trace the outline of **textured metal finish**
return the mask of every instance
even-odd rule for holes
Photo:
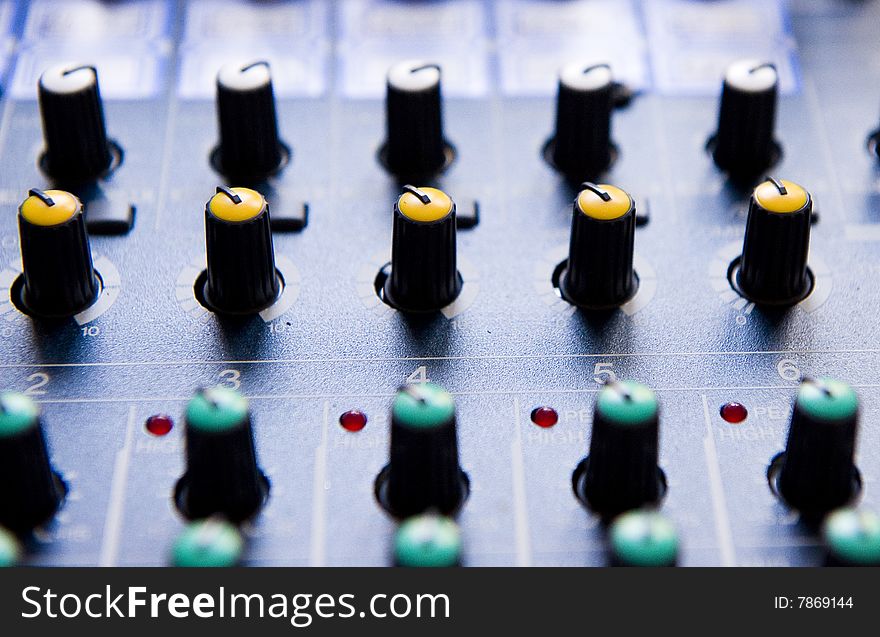
[[[704,146],[717,123],[717,96],[668,97],[649,91],[615,114],[614,139],[621,153],[605,181],[631,191],[651,220],[636,230],[636,269],[644,292],[649,268],[654,292],[645,303],[595,319],[535,290],[554,275],[548,255],[567,245],[573,192],[544,161],[541,150],[554,123],[554,97],[447,97],[443,122],[458,155],[437,185],[457,200],[478,199],[480,225],[458,234],[459,256],[474,265],[467,281],[479,281],[478,293],[462,313],[412,321],[375,298],[360,298],[364,268],[388,251],[397,186],[375,158],[385,136],[382,99],[348,99],[334,89],[335,67],[322,97],[278,99],[278,120],[295,158],[273,182],[286,201],[308,201],[310,218],[303,233],[275,234],[276,255],[294,304],[277,318],[229,322],[201,313],[191,287],[204,262],[203,209],[219,181],[207,159],[217,142],[214,103],[178,98],[173,57],[156,98],[106,102],[107,131],[125,148],[124,164],[113,174],[113,189],[138,205],[136,226],[128,236],[92,238],[98,271],[119,270],[111,305],[90,322],[40,323],[0,305],[0,388],[29,391],[41,406],[53,462],[71,489],[54,524],[39,533],[31,564],[165,564],[184,523],[171,498],[183,468],[183,408],[197,387],[218,383],[239,387],[250,399],[259,462],[273,486],[262,516],[246,527],[245,564],[390,565],[395,524],[373,498],[373,482],[388,459],[389,409],[396,387],[410,379],[437,382],[455,395],[462,470],[470,477],[470,496],[459,514],[465,562],[470,565],[596,565],[607,560],[603,528],[572,493],[571,474],[588,449],[591,413],[599,383],[613,374],[652,386],[661,402],[660,462],[669,487],[661,509],[679,528],[681,565],[820,564],[819,537],[787,510],[767,486],[767,466],[784,445],[790,407],[800,376],[831,375],[853,384],[862,402],[858,459],[867,507],[879,508],[880,316],[880,207],[876,158],[865,145],[878,120],[877,3],[799,2],[791,19],[803,76],[798,93],[780,96],[777,133],[785,154],[772,174],[801,183],[813,193],[820,221],[812,231],[811,264],[818,281],[811,297],[785,313],[757,309],[731,291],[725,269],[741,248],[748,196],[727,186]],[[47,185],[36,164],[42,137],[36,100],[14,99],[4,90],[0,136],[0,256],[4,290],[19,258],[14,210],[28,189]],[[531,409],[550,404],[561,414],[557,426],[543,430],[528,421]],[[723,422],[717,409],[731,399],[747,405],[750,416],[738,426]],[[349,408],[365,411],[370,422],[356,434],[342,429],[336,419]],[[170,413],[177,424],[165,438],[144,431],[147,416]]]

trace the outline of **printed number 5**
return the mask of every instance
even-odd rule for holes
[[[595,364],[594,369],[594,380],[597,384],[602,385],[612,383],[617,381],[617,376],[613,370],[613,363],[609,362],[600,362]]]

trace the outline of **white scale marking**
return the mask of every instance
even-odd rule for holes
[[[111,482],[111,488],[108,507],[106,515],[98,566],[115,566],[118,558],[120,539],[123,527],[125,507],[125,499],[131,456],[136,414],[136,408],[133,404],[128,411],[128,421],[123,446],[116,454]]]
[[[522,440],[520,404],[516,397],[513,402],[515,426],[514,434],[511,446],[511,459],[515,532],[516,560],[517,566],[530,566],[532,561],[530,530],[526,492],[526,486]]]
[[[731,567],[736,565],[736,558],[727,506],[724,493],[722,479],[713,432],[707,396],[703,393],[702,398],[703,410],[706,427],[706,434],[704,438],[704,447],[715,525],[716,536],[720,550],[722,566]]]
[[[315,452],[313,483],[313,501],[311,521],[311,537],[310,566],[325,566],[326,552],[326,525],[327,469],[327,441],[328,437],[330,404],[328,400],[324,404],[322,426],[321,441]]]

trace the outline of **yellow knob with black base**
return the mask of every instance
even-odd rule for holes
[[[281,283],[276,269],[268,203],[260,193],[248,188],[229,188],[221,186],[206,205],[205,218],[207,269],[204,288],[201,292],[207,305],[219,314],[254,314],[271,305],[281,292]]]
[[[74,315],[90,306],[97,298],[100,287],[93,265],[89,239],[81,202],[77,197],[65,191],[33,189],[19,208],[18,221],[23,271],[23,284],[21,294],[21,307],[33,315],[43,317],[65,317]]]
[[[638,285],[633,267],[635,227],[635,203],[628,193],[613,185],[587,183],[584,184],[573,205],[568,264],[560,279],[560,290],[564,298],[574,305],[588,309],[609,309],[619,306],[633,296]]]
[[[427,312],[439,310],[453,302],[461,291],[462,281],[457,269],[456,238],[456,206],[452,199],[444,192],[434,188],[418,188],[407,185],[395,205],[393,216],[392,260],[390,273],[383,292],[385,300],[391,305],[401,310],[413,312]]]
[[[771,305],[791,305],[804,298],[810,291],[812,283],[807,264],[808,260],[812,207],[812,198],[804,188],[790,181],[769,178],[756,187],[751,197],[741,259],[736,283],[743,295],[758,304]]]

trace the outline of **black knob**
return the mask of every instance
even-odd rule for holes
[[[397,199],[393,214],[393,226],[391,271],[384,288],[384,296],[388,303],[402,310],[419,312],[436,311],[452,303],[459,294],[462,284],[456,261],[456,207],[451,198],[442,191],[432,188],[419,188],[404,186],[405,192]]]
[[[855,392],[847,384],[828,378],[808,380],[801,384],[794,404],[786,447],[778,477],[778,489],[785,501],[795,509],[808,514],[821,514],[843,505],[852,499],[857,490],[858,476],[854,461],[858,414],[858,401]]]
[[[252,426],[247,400],[236,391],[223,387],[199,390],[186,408],[186,473],[177,484],[176,499],[179,508],[188,518],[199,519],[218,514],[236,522],[250,518],[260,509],[268,495],[269,483],[257,465]]]
[[[880,566],[880,515],[872,511],[847,507],[831,512],[822,523],[822,535],[826,551],[826,566]]]
[[[381,156],[388,171],[402,182],[428,181],[451,162],[452,150],[444,138],[443,127],[441,83],[441,70],[437,64],[411,60],[396,64],[388,72],[386,90],[386,142],[381,152]]]
[[[616,307],[632,297],[638,286],[633,267],[636,212],[634,200],[624,191],[614,186],[594,184],[587,182],[575,200],[573,207],[568,264],[560,279],[560,289],[565,299],[576,305],[591,309],[606,309]]]
[[[0,491],[0,527],[5,527],[19,534],[25,534],[49,520],[57,510],[65,494],[65,486],[51,466],[37,406],[30,398],[20,393],[8,392],[0,394],[0,484],[4,485]]]
[[[451,395],[436,385],[428,383],[408,386],[399,391],[392,406],[391,425],[390,462],[377,481],[377,496],[391,513],[398,517],[406,517],[428,511],[451,513],[459,508],[467,494],[467,479],[459,465],[455,409]]]
[[[605,172],[612,162],[614,152],[611,137],[611,118],[614,105],[614,83],[609,64],[596,64],[592,65],[575,64],[565,66],[560,72],[558,86],[555,133],[548,146],[549,157],[553,166],[569,181],[576,183],[595,178]]]
[[[274,93],[269,64],[263,61],[244,64],[228,64],[219,71],[216,82],[217,94],[217,111],[219,127],[219,145],[215,153],[215,164],[220,173],[233,180],[245,183],[252,183],[270,176],[280,168],[286,157],[287,151],[279,137]]]
[[[111,148],[108,140],[96,69],[92,65],[56,65],[41,74],[38,86],[38,94],[45,144],[43,164],[46,173],[56,181],[66,185],[94,180],[110,167],[112,160]]]
[[[206,281],[203,294],[208,306],[221,314],[253,314],[274,303],[280,292],[280,284],[275,262],[268,203],[261,194],[251,189],[218,187],[217,192],[206,205],[205,218],[207,261]]]
[[[776,68],[772,64],[753,60],[741,60],[731,65],[725,73],[720,103],[717,131],[710,143],[715,163],[722,170],[739,179],[751,178],[761,174],[778,159],[779,149],[774,139],[775,116],[778,91],[778,76]]]
[[[44,317],[65,317],[74,315],[90,306],[99,294],[99,285],[93,265],[89,239],[80,200],[68,192],[57,190],[40,191],[33,189],[19,208],[18,221],[23,270],[22,305],[32,314]]]
[[[589,454],[575,475],[575,488],[578,495],[595,511],[605,516],[609,516],[657,502],[662,495],[662,475],[658,467],[658,420],[659,408],[655,394],[646,386],[630,381],[609,384],[600,391],[595,405]]]
[[[741,292],[749,299],[759,304],[778,305],[790,305],[802,299],[810,292],[812,281],[807,265],[809,247],[812,207],[811,195],[803,188],[792,182],[770,178],[754,190],[750,201],[742,254],[736,280]]]

